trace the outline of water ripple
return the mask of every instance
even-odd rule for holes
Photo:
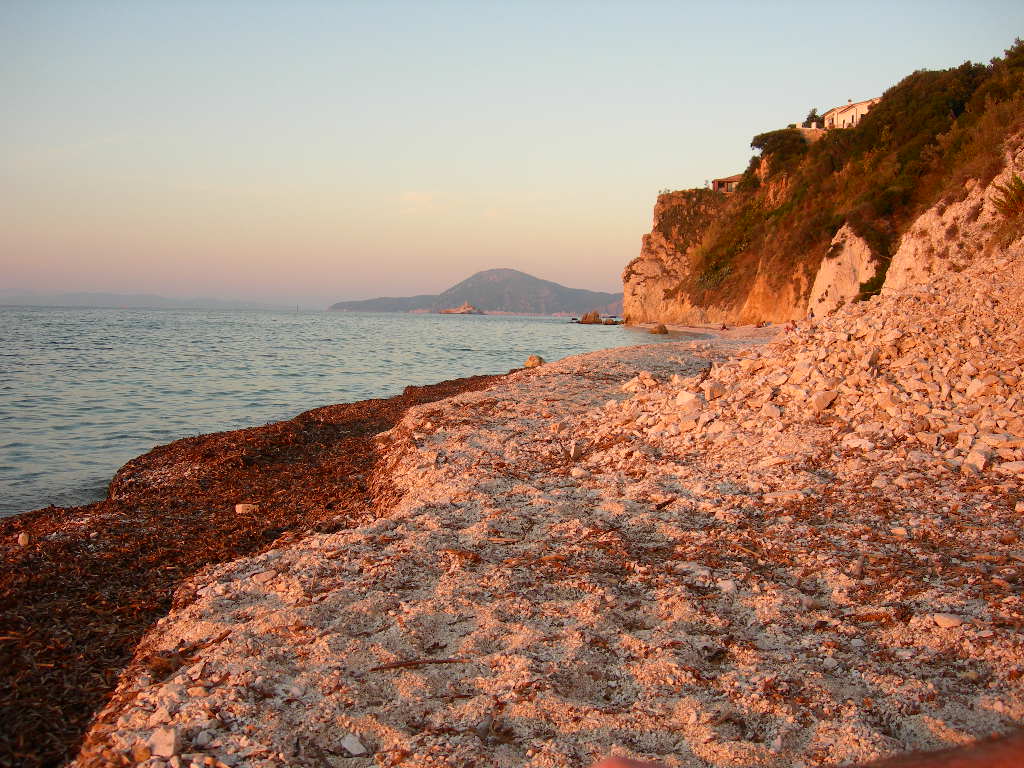
[[[3,380],[0,389],[0,516],[52,504],[78,504],[100,499],[112,474],[127,460],[173,438],[262,424],[288,418],[316,406],[398,394],[406,387],[477,374],[505,372],[535,353],[549,360],[603,348],[667,340],[624,327],[578,326],[556,318],[487,316],[37,308],[0,308]]]

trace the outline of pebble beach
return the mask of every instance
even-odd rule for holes
[[[1011,731],[1024,720],[1024,602],[1021,597],[1024,436],[1022,260],[1018,249],[897,293],[873,298],[793,329],[734,330],[703,341],[602,351],[510,374],[484,389],[413,407],[375,441],[376,460],[367,482],[374,512],[345,530],[298,536],[259,554],[209,566],[179,585],[171,611],[148,632],[73,764],[170,766],[584,766],[607,754],[657,759],[671,766],[801,766],[854,764],[910,750],[943,748]]]

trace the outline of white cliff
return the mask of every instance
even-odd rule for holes
[[[961,200],[936,204],[919,217],[901,239],[886,276],[883,293],[900,292],[911,286],[928,282],[932,277],[948,270],[960,271],[986,249],[1003,218],[995,204],[1000,195],[999,187],[1003,186],[1015,175],[1024,174],[1024,137],[1019,136],[1009,142],[1005,155],[1005,167],[989,184],[984,185],[971,178],[964,184],[964,195]]]
[[[811,290],[807,310],[808,317],[820,317],[828,314],[857,297],[861,285],[875,276],[878,266],[866,241],[855,233],[849,225],[844,225],[834,237],[827,254],[820,267]]]

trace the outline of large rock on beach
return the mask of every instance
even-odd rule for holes
[[[544,364],[545,360],[540,356],[535,354],[529,356],[525,362],[523,367],[529,369],[538,367]]]

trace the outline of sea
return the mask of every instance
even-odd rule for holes
[[[536,353],[550,362],[571,355],[613,347],[681,340],[682,334],[659,336],[624,326],[589,326],[570,323],[568,318],[513,316],[215,310],[0,307],[0,517],[53,505],[65,507],[101,500],[113,475],[128,460],[177,438],[260,425],[289,418],[318,406],[400,394],[405,387],[474,375],[508,372]]]

